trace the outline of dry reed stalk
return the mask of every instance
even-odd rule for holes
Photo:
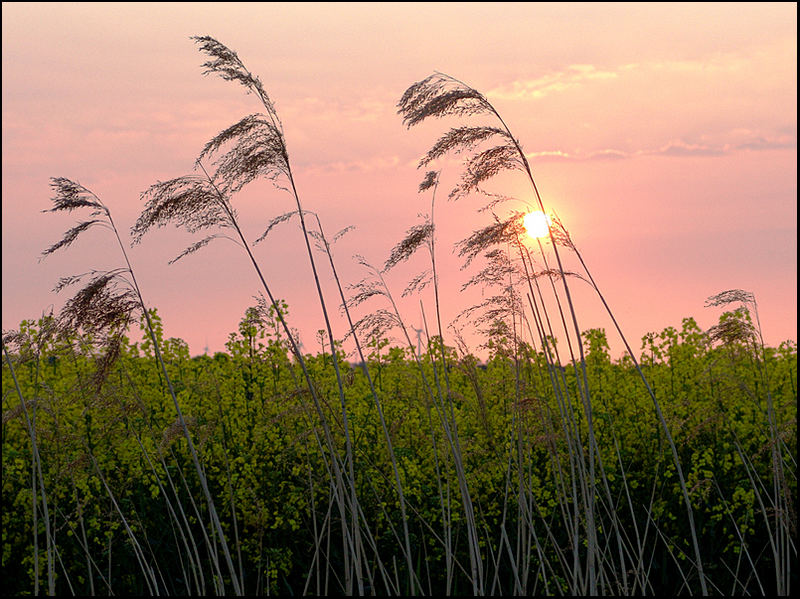
[[[205,74],[216,74],[224,79],[242,84],[249,93],[256,94],[266,113],[248,116],[221,132],[206,144],[196,162],[205,177],[186,176],[152,186],[143,196],[147,203],[143,212],[133,229],[134,242],[138,242],[147,230],[172,222],[194,232],[209,228],[221,228],[224,233],[209,236],[190,246],[176,260],[201,248],[217,237],[232,237],[224,230],[231,231],[233,239],[245,249],[274,308],[278,306],[240,228],[229,197],[257,178],[266,178],[291,195],[295,202],[329,340],[334,338],[311,247],[310,238],[290,164],[282,125],[273,104],[259,79],[246,68],[236,53],[208,35],[192,38],[209,58],[203,65]],[[363,593],[363,570],[361,523],[355,486],[354,456],[344,388],[334,345],[331,343],[332,362],[336,376],[345,435],[345,457],[343,466],[347,473],[346,478],[340,471],[339,459],[314,386],[307,371],[303,357],[282,315],[278,310],[279,318],[302,370],[317,411],[322,419],[335,477],[339,508],[342,518],[345,570],[345,593],[353,592],[353,574],[359,593]],[[212,176],[202,164],[211,159],[215,168]],[[350,513],[350,527],[346,522],[348,509]]]
[[[475,191],[482,191],[481,184],[501,171],[520,170],[526,175],[539,208],[546,212],[526,157],[518,141],[514,138],[505,122],[489,101],[475,89],[450,76],[438,72],[410,86],[398,103],[398,110],[407,126],[411,127],[430,117],[439,118],[446,116],[486,116],[498,119],[500,127],[464,127],[452,129],[439,139],[420,165],[424,165],[448,152],[474,151],[472,158],[467,159],[461,181],[450,194],[450,198],[457,199]],[[603,565],[596,536],[594,507],[595,461],[600,458],[592,424],[592,409],[582,341],[576,314],[552,226],[549,234],[561,279],[579,357],[580,370],[576,372],[578,389],[582,398],[589,431],[589,471],[586,479],[582,479],[589,487],[584,493],[587,519],[586,530],[589,543],[586,562],[588,586],[581,586],[582,592],[597,593],[598,585],[604,575],[597,568]],[[695,561],[703,594],[708,592],[694,524],[693,513],[675,448],[672,442],[673,454],[680,480],[690,524]],[[477,247],[503,232],[496,224],[466,242],[466,248]],[[474,150],[476,145],[488,141],[497,142],[486,150]],[[665,426],[658,404],[651,391],[661,422]],[[604,305],[608,308],[604,298],[600,295]],[[598,293],[597,285],[590,281]]]
[[[64,326],[84,331],[109,343],[111,349],[101,363],[101,374],[106,372],[118,354],[119,340],[126,330],[133,314],[138,311],[143,315],[157,362],[164,376],[198,476],[213,525],[216,529],[228,567],[235,594],[240,595],[244,592],[240,585],[205,476],[164,362],[151,318],[123,243],[109,210],[98,196],[83,186],[66,178],[53,178],[50,183],[54,192],[53,207],[46,212],[70,212],[77,209],[91,209],[92,218],[88,225],[68,230],[59,242],[52,245],[43,252],[44,257],[75,242],[78,235],[94,226],[106,228],[112,232],[121,251],[125,266],[114,270],[102,272],[92,270],[89,282],[67,301],[60,317]],[[85,274],[61,279],[57,285],[56,291],[84,280]],[[218,562],[213,560],[221,582],[222,576]]]

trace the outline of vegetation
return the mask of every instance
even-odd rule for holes
[[[359,256],[366,278],[349,285],[339,280],[332,244],[316,214],[304,208],[296,189],[283,126],[265,88],[232,50],[210,37],[197,37],[206,72],[240,84],[255,97],[261,112],[245,117],[212,138],[197,157],[194,173],[155,184],[143,193],[144,210],[130,232],[140,244],[151,229],[171,224],[205,235],[174,259],[185,259],[219,238],[238,244],[264,290],[220,353],[191,357],[184,341],[166,337],[157,311],[147,305],[110,210],[93,192],[66,178],[53,179],[53,212],[89,211],[90,215],[43,252],[64,251],[88,228],[105,227],[121,253],[121,268],[61,278],[56,291],[82,285],[61,311],[3,333],[3,572],[7,593],[136,594],[428,594],[788,594],[796,582],[797,350],[791,340],[770,348],[762,340],[755,296],[733,289],[709,298],[709,308],[721,309],[719,324],[703,332],[692,318],[645,338],[635,353],[566,228],[555,218],[547,240],[526,240],[521,218],[532,208],[546,211],[524,152],[495,107],[478,91],[440,72],[410,86],[397,105],[404,122],[412,127],[430,118],[460,117],[419,162],[426,169],[447,155],[465,155],[464,167],[447,199],[479,198],[490,223],[456,245],[471,276],[465,287],[480,286],[485,299],[445,328],[441,315],[435,215],[437,196],[449,174],[427,169],[418,191],[430,195],[430,210],[394,247],[380,269]],[[295,211],[267,218],[263,240],[276,225],[297,219],[323,317],[320,355],[301,353],[288,306],[273,294],[232,203],[240,189],[262,177],[292,197]],[[385,275],[400,263],[419,260],[423,266],[403,294],[418,294],[432,316],[414,343]],[[629,353],[612,360],[605,329],[583,330],[572,299],[573,285],[589,285],[603,305]],[[531,202],[487,190],[498,174],[521,177],[529,184]],[[460,338],[466,325],[482,332],[487,360],[479,361]],[[349,329],[335,335],[329,314],[331,301],[343,309]],[[325,297],[318,274],[323,267],[335,275],[336,296]],[[139,322],[143,341],[131,342],[131,327]]]

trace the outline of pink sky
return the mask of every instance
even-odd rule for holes
[[[50,205],[49,177],[76,179],[103,199],[126,234],[143,208],[138,195],[154,182],[187,174],[206,140],[260,106],[238,86],[200,73],[203,58],[188,37],[207,34],[232,48],[263,82],[282,119],[295,178],[305,208],[319,213],[327,232],[356,227],[335,245],[341,277],[355,283],[364,273],[351,257],[357,252],[378,265],[429,204],[429,196],[418,194],[417,159],[457,120],[428,122],[409,131],[403,125],[394,105],[408,86],[439,69],[470,84],[489,97],[525,149],[547,208],[561,215],[635,350],[646,332],[681,326],[682,317],[693,316],[704,329],[715,323],[721,311],[703,307],[707,296],[735,287],[755,294],[767,343],[797,338],[797,8],[795,3],[583,4],[498,3],[206,4],[2,3],[3,184],[2,193],[2,324],[4,331],[65,301],[50,291],[60,276],[120,265],[112,240],[103,230],[90,231],[72,247],[39,263],[38,254],[80,219],[80,215],[42,214]],[[221,350],[260,287],[242,249],[221,241],[171,266],[166,263],[195,238],[169,227],[150,234],[129,253],[147,302],[160,310],[167,335],[187,340],[193,353]],[[323,325],[299,229],[289,225],[254,250],[275,294],[290,303],[290,324],[300,330],[306,351],[318,350],[314,335]],[[477,298],[457,292],[470,275],[452,254],[452,244],[487,222],[478,197],[436,207],[446,323]],[[292,209],[291,197],[265,184],[255,184],[234,199],[249,239],[256,239],[271,218]],[[605,327],[617,355],[621,348],[599,301],[585,289],[576,289],[582,328]],[[411,276],[425,266],[422,254],[387,279],[398,296]],[[495,191],[528,194],[522,181],[502,179]],[[409,324],[420,324],[417,298],[402,303]],[[459,164],[443,162],[443,181],[457,181]],[[324,282],[330,305],[338,303],[328,274]],[[336,320],[333,333],[344,335],[344,323]]]

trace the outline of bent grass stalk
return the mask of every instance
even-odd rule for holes
[[[89,290],[92,294],[88,297],[97,297],[99,293],[105,292],[108,285],[118,279],[125,272],[131,279],[122,279],[129,287],[135,297],[127,298],[127,293],[110,299],[117,301],[108,305],[109,309],[113,308],[132,310],[134,306],[140,310],[144,316],[156,359],[167,385],[169,394],[172,400],[200,482],[213,526],[217,531],[228,567],[235,593],[239,595],[243,594],[214,504],[206,478],[170,378],[163,360],[150,315],[145,303],[124,245],[107,206],[92,192],[81,185],[66,179],[60,178],[51,180],[56,195],[53,199],[55,206],[48,211],[70,211],[81,208],[92,208],[92,217],[98,217],[80,224],[66,233],[62,240],[46,249],[42,255],[47,256],[55,251],[71,244],[80,233],[96,225],[111,229],[122,253],[126,267],[94,279],[82,291]],[[119,317],[112,312],[101,314],[89,312],[88,315],[101,317],[100,325],[117,322]],[[77,298],[84,300],[79,291],[69,309],[81,309],[80,302],[73,302]],[[68,280],[62,279],[57,289],[74,282],[74,277]],[[222,577],[218,562],[213,560],[221,581]],[[95,306],[90,305],[86,307],[94,311]],[[93,326],[88,320],[86,324]]]
[[[251,138],[240,134],[235,126],[206,146],[198,161],[215,150],[225,141],[234,140],[239,144],[228,156],[231,160],[222,159],[218,171],[228,190],[236,191],[256,177],[264,174],[274,181],[282,175],[288,181],[290,192],[296,204],[308,257],[314,278],[315,285],[331,347],[332,360],[340,399],[344,429],[346,457],[345,462],[349,475],[351,521],[353,541],[351,547],[353,560],[352,565],[359,593],[363,595],[362,562],[362,545],[357,494],[355,488],[354,456],[345,396],[329,317],[321,287],[299,196],[291,168],[282,125],[273,104],[260,81],[245,66],[236,53],[209,36],[197,36],[192,38],[210,58],[204,65],[206,74],[215,73],[224,79],[238,82],[258,97],[265,110],[269,123],[269,134]],[[352,592],[351,568],[346,566],[346,592]],[[344,554],[346,561],[351,556],[346,550]],[[237,232],[244,242],[240,229],[236,225]]]
[[[622,538],[622,529],[615,510],[611,510],[612,526],[616,536],[620,563],[620,567],[618,575],[622,577],[622,592],[627,595],[629,593],[626,573],[628,569],[625,564],[625,544]],[[601,471],[601,478],[609,507],[613,505],[612,499],[600,452],[598,446],[597,451],[598,461]],[[521,261],[525,264],[526,256],[531,269],[531,274],[534,269],[533,262],[527,247],[517,238]],[[536,239],[545,267],[545,273],[550,273],[545,252],[540,240]],[[552,276],[547,275],[552,287],[553,295],[556,299],[563,322],[563,314]],[[526,265],[526,276],[531,294],[530,279],[534,278],[539,295],[541,299],[541,291],[539,287],[538,278],[529,275]],[[620,460],[619,463],[622,474],[622,483],[627,494],[627,479],[624,473],[624,466]],[[631,514],[637,539],[639,540],[638,529],[634,512],[630,505]],[[620,455],[617,444],[616,432],[612,432],[618,459],[620,459]],[[639,559],[632,559],[632,565],[637,573],[639,569]],[[638,548],[638,553],[641,554],[642,548],[641,543]],[[569,347],[571,352],[571,346],[567,337]],[[564,276],[571,273],[563,273]],[[542,297],[542,306],[544,302]]]
[[[411,228],[407,234],[406,238],[396,245],[384,267],[384,271],[388,271],[399,263],[406,260],[423,244],[427,247],[431,268],[438,336],[433,346],[434,350],[438,349],[441,355],[441,368],[445,386],[444,393],[441,387],[439,371],[432,351],[428,353],[431,363],[434,380],[439,398],[446,398],[446,402],[442,400],[439,414],[448,436],[457,466],[462,454],[452,399],[441,317],[435,246],[435,204],[439,173],[429,170],[419,188],[419,192],[432,189],[430,215],[425,223]],[[480,556],[479,543],[472,505],[467,488],[466,478],[462,481],[459,474],[462,497],[467,518],[473,587],[473,591],[483,593],[485,589],[483,566]],[[380,281],[382,287],[391,304],[408,342],[413,351],[407,330],[402,322],[398,309],[391,296],[380,271],[362,262],[366,266],[371,268]],[[407,291],[424,286],[424,273],[413,281]],[[423,326],[429,340],[427,322]],[[424,322],[424,311],[420,303]],[[449,411],[449,416],[445,411],[445,405]],[[420,372],[424,374],[420,365]]]
[[[382,404],[375,388],[373,380],[358,336],[355,332],[355,328],[334,261],[331,246],[325,236],[321,221],[316,213],[312,213],[316,219],[323,248],[329,259],[330,266],[340,295],[342,309],[344,310],[350,331],[353,333],[353,338],[360,361],[364,364],[364,370],[373,399],[375,403],[387,447],[387,451],[390,458],[400,505],[405,547],[404,553],[406,558],[409,578],[409,594],[415,595],[417,583],[413,566],[405,498],[391,438],[385,418]]]
[[[190,563],[191,572],[195,587],[195,592],[200,595],[206,595],[205,579],[196,542],[190,530],[190,525],[182,503],[179,498],[177,490],[162,452],[158,452],[158,459],[170,490],[177,506],[177,512],[171,500],[147,449],[143,443],[139,433],[135,431],[134,436],[152,472],[171,518],[177,528]],[[140,406],[144,405],[135,385],[127,370],[124,371],[125,378]],[[190,578],[186,575],[185,580],[188,594],[193,594],[190,585]],[[202,528],[207,547],[211,545],[204,528]],[[152,423],[148,421],[148,428],[155,438],[155,433]],[[203,520],[192,501],[198,522]],[[240,580],[245,580],[240,569]]]
[[[456,200],[474,191],[481,191],[480,184],[501,171],[518,169],[524,171],[541,212],[546,212],[527,159],[520,145],[497,110],[481,93],[449,75],[437,72],[424,80],[414,84],[405,93],[398,104],[398,111],[409,128],[430,117],[441,117],[451,115],[465,116],[487,114],[496,118],[502,127],[465,127],[452,129],[437,142],[422,161],[421,165],[452,151],[470,150],[478,143],[495,136],[501,139],[500,144],[479,153],[469,160],[461,182],[449,195]],[[588,535],[587,564],[588,586],[584,591],[596,595],[598,580],[603,576],[596,571],[598,551],[594,510],[595,459],[596,441],[593,436],[592,411],[581,333],[567,280],[551,227],[549,233],[561,277],[579,354],[581,375],[578,381],[578,389],[583,399],[589,434],[589,496],[586,527]],[[653,400],[662,426],[665,430],[671,446],[689,520],[693,547],[702,593],[708,595],[692,509],[678,455],[657,401],[639,368],[640,374]],[[610,314],[610,309],[601,294],[603,303]]]
[[[738,325],[732,333],[735,338],[743,337],[748,344],[752,344],[756,370],[765,390],[770,453],[772,464],[772,495],[768,494],[772,509],[775,513],[774,532],[771,528],[759,489],[753,481],[753,477],[760,477],[754,469],[748,466],[737,439],[736,445],[742,461],[746,465],[753,488],[761,505],[773,555],[777,593],[781,595],[789,593],[791,577],[792,552],[796,558],[797,550],[791,540],[791,525],[789,519],[790,490],[787,486],[781,436],[778,429],[767,367],[768,361],[755,297],[753,293],[738,289],[732,289],[715,294],[707,299],[705,307],[726,306],[732,303],[740,303],[745,313],[746,321],[729,320],[728,323]],[[719,339],[728,343],[725,326],[721,324],[711,328],[710,335],[712,340]],[[750,323],[750,306],[756,318],[755,328]]]
[[[470,560],[470,578],[474,595],[485,593],[480,545],[473,505],[469,490],[455,423],[450,421],[447,412],[448,405],[452,413],[452,397],[445,399],[440,386],[437,381],[435,392],[425,373],[420,357],[416,353],[412,342],[397,305],[386,283],[382,272],[370,264],[362,257],[357,257],[360,263],[372,273],[373,281],[363,281],[353,287],[358,291],[350,301],[351,305],[357,305],[374,296],[383,296],[391,306],[392,310],[377,313],[379,319],[383,319],[385,324],[398,327],[401,331],[406,344],[416,364],[426,391],[437,410],[453,459],[466,522],[468,547]],[[376,315],[372,315],[360,320],[356,327],[372,321]]]
[[[342,475],[331,432],[303,357],[266,281],[242,231],[228,197],[259,176],[264,176],[274,181],[280,178],[287,180],[298,209],[317,290],[330,339],[334,339],[311,250],[302,210],[290,167],[282,127],[274,108],[260,81],[247,70],[234,52],[210,37],[195,37],[195,41],[212,58],[204,64],[207,73],[218,73],[223,79],[237,81],[258,96],[266,111],[266,115],[252,115],[243,119],[208,142],[196,162],[204,174],[204,178],[188,176],[153,185],[143,195],[149,201],[133,229],[135,244],[150,229],[172,221],[192,232],[211,227],[232,229],[236,240],[245,250],[273,306],[302,370],[318,414],[321,418],[336,480],[337,503],[342,517],[345,569],[345,592],[353,592],[353,575],[359,592],[363,592],[363,572],[361,525],[356,492],[352,443],[343,388],[333,344],[331,348],[342,410],[346,449],[345,467],[348,477]],[[210,175],[201,162],[227,144],[233,144],[233,148],[216,160],[217,168],[214,176]],[[218,237],[229,237],[223,234],[213,234],[185,249],[176,260],[196,251]],[[349,506],[351,526],[347,526],[346,512]]]
[[[502,127],[453,128],[435,144],[421,163],[435,159],[450,151],[459,152],[473,148],[478,143],[495,136],[501,138],[500,144],[477,154],[468,162],[462,181],[450,194],[450,198],[457,199],[479,189],[482,182],[501,171],[509,169],[524,169],[540,204],[540,198],[524,154],[501,117],[483,95],[450,76],[438,72],[426,79],[411,86],[398,103],[398,110],[408,128],[430,117],[441,117],[449,115],[471,115],[489,113],[499,120]],[[595,556],[597,551],[594,516],[594,442],[590,441],[589,484],[592,490],[587,506],[588,519],[586,528],[589,544],[587,553],[588,585],[586,592],[597,593],[597,575],[595,571]],[[590,435],[592,435],[591,410],[579,329],[567,282],[563,280],[581,356],[581,367],[583,371],[583,385],[579,385],[589,426]],[[559,257],[559,268],[563,271]]]
[[[53,559],[54,545],[50,528],[50,517],[45,486],[41,468],[41,461],[36,437],[35,418],[29,414],[27,404],[20,387],[12,361],[7,349],[4,337],[3,342],[3,352],[13,380],[16,392],[21,404],[27,430],[31,440],[32,470],[31,475],[33,535],[34,557],[34,590],[37,595],[39,591],[38,537],[37,508],[37,481],[41,500],[45,525],[48,580],[48,591],[51,596],[55,594],[55,579]]]
[[[695,560],[702,592],[705,597],[708,593],[702,562],[692,506],[676,446],[660,405],[636,358],[611,309],[593,278],[581,254],[575,246],[566,230],[561,226],[562,231],[569,248],[575,253],[588,277],[590,283],[595,290],[613,323],[631,358],[639,376],[652,400],[660,423],[669,444],[679,480],[690,527]],[[550,234],[553,247],[556,247],[555,239],[551,230]]]
[[[277,316],[283,327],[295,356],[299,363],[315,406],[316,411],[322,422],[327,445],[332,459],[331,463],[337,483],[334,487],[338,500],[337,504],[341,512],[343,528],[345,524],[345,502],[340,493],[344,486],[344,480],[340,469],[339,458],[336,452],[330,425],[325,417],[316,387],[313,382],[302,354],[271,290],[268,285],[232,210],[230,209],[229,204],[203,166],[198,162],[215,194],[230,220],[230,224],[234,229],[241,242],[241,245],[245,250],[269,299],[270,305],[275,308]],[[350,530],[346,528],[343,531],[343,539],[349,551],[345,551],[344,556],[350,555],[350,551],[356,552],[357,543]],[[344,586],[352,591],[352,585],[350,575],[350,568],[346,566],[347,573]],[[351,471],[348,487],[354,490],[354,476]],[[356,513],[353,503],[353,498],[351,494],[351,506],[352,513]],[[358,580],[362,581],[359,573]],[[349,464],[352,468],[352,459]]]
[[[500,144],[477,154],[468,162],[462,181],[450,194],[450,198],[457,199],[480,189],[480,183],[503,170],[523,169],[527,174],[537,200],[544,209],[524,153],[499,114],[483,95],[450,76],[438,72],[426,79],[411,86],[398,103],[398,110],[408,128],[430,117],[441,117],[449,115],[471,115],[489,113],[499,120],[502,128],[490,127],[460,128],[452,129],[437,142],[421,162],[420,166],[450,151],[460,152],[472,148],[478,143],[495,136],[501,138]],[[589,543],[587,554],[588,587],[583,591],[595,594],[597,590],[597,576],[595,560],[598,551],[594,515],[594,453],[596,445],[593,436],[592,413],[579,327],[566,278],[562,278],[573,324],[581,360],[582,382],[579,378],[578,388],[583,399],[585,415],[589,423],[589,465],[586,530]],[[560,272],[565,272],[557,254]]]

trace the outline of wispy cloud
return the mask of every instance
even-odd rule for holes
[[[788,136],[788,135],[773,139],[769,139],[764,137],[757,137],[750,141],[740,144],[735,148],[743,150],[763,150],[786,149],[796,148],[796,136]]]
[[[525,80],[517,80],[507,85],[497,87],[487,92],[487,97],[494,99],[539,99],[551,94],[561,92],[578,87],[588,82],[612,79],[619,77],[619,72],[628,68],[624,66],[614,70],[604,70],[588,64],[574,64],[561,71],[552,72],[535,79]]]
[[[615,149],[605,149],[591,152],[554,150],[547,151],[527,152],[525,157],[531,162],[554,161],[606,161],[626,159],[632,157],[633,154]]]
[[[672,140],[657,149],[643,153],[654,155],[675,156],[718,156],[730,154],[741,151],[762,151],[797,148],[796,132],[790,132],[789,128],[785,128],[785,132],[780,131],[772,133],[745,131],[733,131],[726,135],[727,139],[714,143],[689,143],[684,140]]]
[[[574,162],[607,161],[622,160],[631,158],[641,153],[638,152],[627,152],[615,149],[604,149],[592,152],[576,151],[552,150],[526,152],[526,157],[531,163],[542,162]]]
[[[526,157],[532,162],[555,161],[603,161],[628,159],[640,156],[695,157],[714,157],[728,155],[742,151],[764,151],[797,148],[796,132],[787,127],[784,132],[777,132],[773,134],[748,132],[747,137],[738,132],[733,132],[727,137],[734,138],[714,143],[701,143],[691,142],[681,139],[673,139],[655,148],[646,148],[635,150],[624,150],[612,148],[590,151],[547,150],[527,152]]]
[[[298,169],[303,170],[304,174],[321,174],[344,173],[368,173],[397,168],[400,164],[400,158],[396,155],[391,155],[387,156],[377,156],[369,159],[361,160],[346,160],[323,162],[319,162],[304,164],[302,162],[298,163]]]
[[[788,51],[796,52],[796,40],[788,50],[779,42],[775,42],[775,48],[769,47],[761,51],[745,55],[733,52],[721,53],[696,59],[670,60],[651,60],[613,65],[571,64],[560,69],[547,72],[537,77],[517,80],[498,86],[488,91],[487,96],[491,99],[516,100],[539,100],[554,94],[586,88],[593,84],[609,82],[615,82],[628,88],[638,80],[641,85],[649,86],[665,77],[679,81],[687,80],[695,82],[698,77],[705,79],[712,77],[724,80],[738,80],[751,74],[762,73],[766,64],[770,64],[775,55],[782,55]]]
[[[682,140],[671,140],[655,150],[643,151],[642,154],[654,155],[687,157],[716,156],[724,155],[730,151],[731,147],[727,144],[720,147],[716,147],[704,144],[688,143]]]
[[[618,160],[628,158],[629,154],[620,150],[612,149],[606,149],[598,151],[590,153],[587,159],[590,160]]]

